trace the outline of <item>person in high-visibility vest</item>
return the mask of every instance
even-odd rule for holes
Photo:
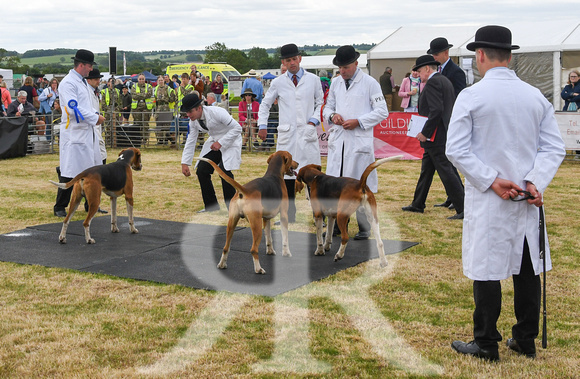
[[[118,88],[114,88],[114,83],[111,77],[108,82],[106,87],[101,90],[101,110],[103,113],[107,112],[111,112],[111,104],[114,100],[115,104],[115,111],[120,110],[120,92]]]
[[[157,132],[157,144],[165,144],[169,142],[168,133],[173,115],[173,110],[175,106],[176,98],[176,94],[174,90],[165,83],[164,77],[160,75],[158,78],[157,85],[154,90],[154,94],[156,106],[156,119],[157,127],[162,130]]]
[[[174,148],[176,143],[178,132],[188,128],[189,120],[186,113],[183,112],[179,113],[182,103],[183,98],[194,91],[194,87],[189,83],[190,75],[184,72],[181,76],[181,81],[180,86],[176,90],[177,103],[175,109],[175,115],[179,115],[178,125],[177,132],[175,126],[171,126],[171,144]]]
[[[144,133],[142,138],[145,138],[145,134],[148,127],[148,122],[150,118],[150,113],[153,107],[153,89],[151,85],[145,82],[145,76],[141,73],[138,77],[138,83],[132,87],[132,111],[134,124],[142,127],[141,130]]]

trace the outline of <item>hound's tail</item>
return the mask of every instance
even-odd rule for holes
[[[368,177],[372,171],[384,163],[388,161],[397,160],[401,159],[404,155],[398,155],[396,156],[389,157],[381,159],[380,159],[374,162],[367,167],[361,176],[359,183],[361,189],[364,191]]]
[[[225,173],[216,163],[209,159],[202,157],[197,157],[193,159],[195,159],[207,162],[208,163],[213,167],[220,176],[222,178],[236,189],[240,194],[245,195],[246,195],[246,191],[244,187],[232,178]]]
[[[77,180],[72,180],[66,183],[58,183],[51,180],[49,180],[49,182],[58,187],[65,190],[73,186],[76,181]]]

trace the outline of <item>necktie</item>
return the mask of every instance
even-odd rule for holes
[[[88,84],[85,78],[82,79],[82,80],[85,85],[87,85]]]
[[[345,81],[346,89],[349,89],[350,85],[350,80],[352,79],[346,79]]]
[[[203,129],[208,130],[204,120],[200,119],[199,118],[198,122]]]
[[[441,73],[442,72],[442,68],[440,64],[438,67],[438,72]]]
[[[292,80],[295,86],[297,86],[298,82],[298,80],[297,75],[294,74],[292,78]]]

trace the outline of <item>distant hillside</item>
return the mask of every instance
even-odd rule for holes
[[[8,51],[1,49],[6,63],[11,57],[9,68],[13,68],[15,73],[37,74],[46,73],[66,73],[71,67],[72,59],[77,49],[55,48],[57,49],[37,49],[29,50],[21,54],[16,52]],[[117,71],[122,72],[123,68],[123,56],[125,55],[127,63],[127,72],[141,72],[148,69],[156,74],[164,73],[166,65],[194,62],[203,62],[210,50],[169,50],[137,52],[117,50]],[[272,48],[262,48],[256,47],[240,50],[233,48],[227,48],[222,44],[224,49],[238,52],[237,60],[233,59],[220,57],[219,61],[228,60],[240,71],[246,71],[250,68],[257,68],[270,67],[279,55],[280,47]],[[313,56],[318,55],[333,55],[339,45],[314,45],[299,46],[299,49],[307,55]],[[107,52],[95,53],[95,60],[100,70],[104,72],[109,70],[108,65],[109,57]],[[355,49],[364,54],[376,44],[354,44]],[[266,56],[262,58],[256,58],[256,52]],[[211,46],[220,45],[219,42]]]

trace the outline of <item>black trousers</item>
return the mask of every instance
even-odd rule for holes
[[[288,219],[289,223],[294,223],[296,218],[296,214],[295,193],[295,179],[284,179],[288,194],[289,205],[288,212]]]
[[[219,209],[219,207],[211,177],[215,169],[208,163],[203,161],[199,161],[196,172],[200,185],[202,193],[202,197],[206,210],[214,210]],[[234,178],[234,176],[231,172],[224,169],[221,151],[215,151],[211,150],[204,157],[211,160],[217,164],[229,177]],[[229,210],[229,205],[232,198],[236,192],[235,188],[228,183],[223,179],[221,179],[224,198],[226,205]]]
[[[69,204],[73,188],[74,187],[69,187],[71,188],[65,190],[58,188],[54,207],[53,208],[54,212],[59,211],[65,211]],[[61,176],[60,167],[56,167],[56,171],[59,179],[59,183],[66,183],[72,180],[74,178],[70,178]]]
[[[520,273],[512,276],[514,288],[514,309],[517,322],[512,328],[512,335],[525,353],[535,353],[535,340],[539,333],[540,310],[541,300],[541,284],[539,275],[535,275],[531,261],[528,242],[524,239],[523,254]],[[473,287],[475,304],[475,310],[473,315],[474,325],[474,338],[479,347],[485,349],[497,349],[497,343],[503,339],[496,326],[501,310],[501,281],[474,281]]]
[[[438,173],[445,188],[447,194],[454,205],[457,213],[463,212],[464,208],[464,188],[460,178],[454,166],[450,163],[445,154],[445,145],[437,146],[425,146],[422,161],[421,171],[415,191],[412,206],[413,206],[424,210],[426,201],[432,182],[435,171]]]

